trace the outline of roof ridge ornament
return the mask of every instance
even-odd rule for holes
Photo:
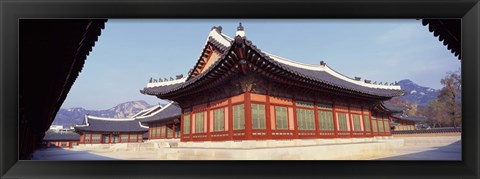
[[[218,33],[222,33],[222,26],[214,26],[210,29],[213,30],[215,29]]]
[[[236,36],[241,36],[239,37],[245,38],[245,36],[244,27],[243,27],[241,22],[239,22],[239,26],[237,27]]]
[[[320,60],[320,65],[323,66],[327,65],[326,64],[323,60],[321,62]]]

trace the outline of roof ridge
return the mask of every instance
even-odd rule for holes
[[[134,118],[135,119],[142,119],[150,117],[155,115],[161,112],[162,111],[163,111],[169,107],[175,102],[173,101],[172,101],[159,110],[155,112],[145,116],[142,116]]]
[[[181,83],[186,81],[187,77],[185,76],[186,77],[182,77],[182,78],[169,81],[157,82],[147,83],[147,87],[163,86],[177,84],[177,83]]]
[[[112,121],[132,121],[136,119],[132,118],[112,118],[100,117],[88,115],[85,116],[89,119],[97,120]]]

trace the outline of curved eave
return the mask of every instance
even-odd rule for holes
[[[438,39],[441,43],[443,40],[443,45],[447,47],[448,50],[453,54],[458,57],[459,60],[461,60],[461,19],[422,19],[422,23],[424,26],[428,26],[430,32],[433,32],[433,36],[438,37]]]
[[[381,104],[377,106],[378,109],[385,112],[390,113],[401,113],[408,109],[408,108],[404,106],[400,106],[388,104],[386,104],[382,102]]]
[[[262,68],[263,70],[283,78],[311,85],[322,87],[334,91],[340,91],[344,93],[366,96],[372,98],[389,98],[403,95],[405,91],[401,90],[386,89],[370,88],[346,82],[342,85],[337,83],[332,83],[333,80],[327,80],[319,78],[314,75],[310,75],[300,72],[302,68],[287,65],[279,62],[271,58],[251,43],[251,41],[240,38],[236,38],[228,50],[225,51],[220,58],[207,70],[196,77],[183,83],[179,83],[175,85],[149,88],[145,88],[139,92],[145,94],[154,95],[160,98],[171,96],[185,92],[189,89],[194,89],[194,86],[201,86],[203,82],[207,83],[219,76],[217,72],[214,71],[221,68],[224,72],[225,71],[236,66],[238,61],[236,51],[240,48],[245,48],[249,62],[250,68]],[[332,75],[323,77],[338,78]],[[325,74],[329,74],[326,71]]]
[[[427,120],[429,119],[423,116],[409,116],[405,115],[401,114],[403,115],[393,115],[390,117],[394,117],[392,118],[399,120],[404,120],[414,122],[422,122]]]

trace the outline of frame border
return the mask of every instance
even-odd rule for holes
[[[0,176],[7,178],[58,178],[127,177],[146,177],[189,178],[193,177],[212,178],[218,177],[225,178],[264,178],[268,177],[283,178],[301,177],[370,178],[385,177],[410,178],[414,177],[455,178],[480,178],[479,165],[479,104],[480,51],[480,4],[478,0],[393,0],[385,1],[381,0],[297,1],[264,0],[258,1],[245,0],[241,1],[204,0],[200,2],[191,0],[169,1],[155,1],[149,0],[139,1],[80,1],[76,0],[62,1],[58,0],[26,1],[5,0],[0,2],[1,22],[0,40],[1,44],[0,79],[0,159]],[[431,161],[265,161],[92,161],[18,161],[18,69],[18,20],[22,18],[225,18],[284,18],[288,19],[307,18],[349,18],[353,19],[364,18],[462,18],[462,58],[463,97],[462,101],[464,121],[462,137],[462,162]],[[189,173],[185,173],[185,168],[189,168]]]

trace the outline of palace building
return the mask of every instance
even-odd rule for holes
[[[157,139],[163,139],[180,138],[180,126],[181,108],[175,102],[170,102],[157,112],[151,115],[136,117],[135,118],[144,125],[148,126],[148,140]]]
[[[397,83],[379,83],[357,77],[353,78],[348,77],[332,69],[325,62],[320,61],[318,65],[305,64],[274,55],[259,49],[246,36],[242,24],[237,29],[236,35],[233,39],[222,33],[222,27],[213,27],[209,34],[202,52],[192,70],[184,77],[168,81],[150,81],[141,93],[176,102],[181,110],[181,141],[222,141],[245,140],[288,139],[368,137],[379,136],[390,136],[390,116],[397,111],[391,109],[382,102],[404,94]]]
[[[105,118],[87,115],[86,114],[84,124],[75,126],[75,130],[80,136],[79,144],[97,144],[122,143],[143,142],[143,136],[148,130],[148,126],[142,126],[139,121],[138,121],[133,118],[122,119],[110,118]]]
[[[72,147],[79,145],[80,135],[76,133],[49,133],[48,135],[47,133],[43,139],[44,146],[50,148],[56,147],[61,148],[74,148]]]
[[[148,130],[148,126],[144,126],[135,118],[139,118],[152,116],[159,112],[163,107],[160,105],[155,105],[155,106],[145,109],[137,113],[130,118],[123,119],[99,117],[88,115],[85,116],[85,119],[82,125],[76,125],[74,128],[76,133],[80,134],[80,144],[122,143],[137,142],[143,142],[144,139],[148,139],[148,135],[145,135]]]
[[[410,116],[404,113],[399,113],[397,114],[393,114],[391,117],[392,121],[393,121],[398,124],[396,125],[394,130],[398,131],[409,130],[417,130],[416,125],[420,123],[424,122],[429,118],[427,118],[423,116]]]
[[[122,119],[116,118],[109,118],[86,115],[84,123],[75,127],[75,131],[81,135],[79,143],[82,144],[123,143],[142,142],[145,140],[179,138],[180,136],[180,124],[181,109],[176,103],[171,102],[163,106],[158,105],[142,110],[131,117]]]

